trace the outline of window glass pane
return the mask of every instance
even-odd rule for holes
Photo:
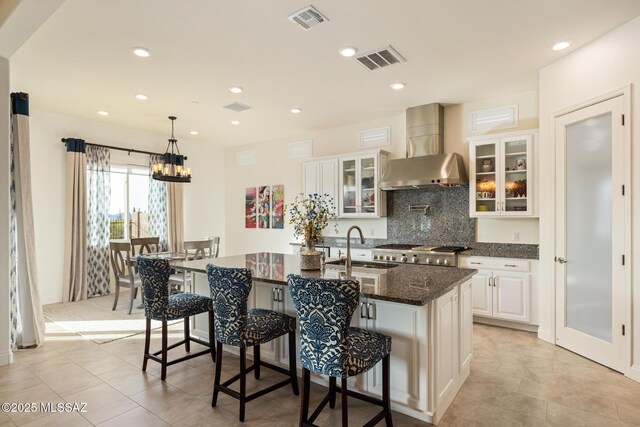
[[[148,204],[149,180],[148,171],[143,175],[132,173],[129,174],[129,210],[131,223],[130,224],[130,237],[149,237],[149,215]]]
[[[113,172],[113,167],[110,175],[111,189],[111,201],[109,210],[110,224],[110,239],[122,239],[126,237],[125,234],[126,190],[126,174]]]

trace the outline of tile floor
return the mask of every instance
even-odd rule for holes
[[[0,426],[131,426],[296,426],[300,401],[291,394],[290,388],[284,388],[248,404],[246,423],[237,423],[237,401],[221,394],[218,408],[210,408],[211,391],[214,365],[206,355],[169,368],[167,382],[159,381],[159,366],[151,361],[147,374],[140,371],[143,337],[140,335],[100,345],[48,323],[46,345],[36,350],[18,351],[13,365],[0,367],[0,402],[86,402],[88,412],[82,414],[0,413]],[[538,340],[534,334],[483,325],[474,325],[474,358],[470,376],[440,424],[444,426],[480,425],[485,426],[549,425],[568,426],[598,425],[603,426],[640,424],[640,385],[610,370],[567,351]],[[372,415],[371,406],[350,399],[350,425],[363,425]],[[339,425],[339,398],[335,410],[326,409],[316,422],[323,426]],[[394,412],[395,426],[423,426],[427,424]],[[250,377],[248,384],[249,391],[276,380],[277,376],[264,369],[260,385]],[[237,372],[237,358],[228,355],[223,362],[223,378]],[[320,399],[324,389],[314,385],[312,403]],[[180,340],[180,325],[174,325],[170,340]],[[151,346],[159,347],[159,337],[156,332]]]

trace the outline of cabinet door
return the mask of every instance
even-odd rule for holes
[[[359,197],[357,205],[360,216],[367,217],[374,217],[379,216],[378,209],[379,205],[378,194],[378,178],[377,174],[378,166],[378,159],[377,155],[368,155],[358,157],[358,193]]]
[[[318,194],[327,194],[333,199],[336,215],[338,212],[338,178],[339,174],[338,167],[338,159],[327,159],[319,162],[320,173]]]
[[[369,300],[370,314],[369,329],[392,337],[392,346],[390,372],[391,401],[414,408],[420,408],[422,402],[426,407],[426,396],[421,396],[420,383],[420,345],[426,342],[425,320],[423,316],[423,307],[419,307],[376,300]],[[368,385],[367,390],[371,393],[381,396],[382,392],[382,363],[378,363],[368,374]]]
[[[496,272],[494,274],[493,301],[493,316],[496,318],[525,322],[529,322],[530,318],[530,274],[526,273],[506,272]]]
[[[339,186],[340,188],[339,217],[358,217],[358,210],[357,205],[359,205],[358,182],[358,170],[357,165],[358,161],[358,157],[350,157],[346,158],[341,158],[339,166],[340,171]]]
[[[435,335],[435,398],[437,403],[441,402],[451,391],[457,377],[459,368],[458,359],[459,336],[458,329],[458,291],[456,287],[455,289],[437,299],[435,305],[436,326]]]
[[[320,185],[320,165],[318,161],[303,162],[303,192],[305,196],[310,194],[319,193]]]
[[[462,371],[470,365],[472,357],[473,318],[473,307],[472,284],[471,280],[470,280],[460,285],[459,302],[460,339],[459,342],[460,357],[459,358],[460,366],[459,370]]]
[[[470,197],[470,214],[472,217],[487,216],[495,216],[500,215],[500,208],[501,204],[500,195],[496,190],[500,188],[500,169],[502,168],[500,154],[500,145],[499,140],[489,140],[470,143],[470,181],[469,185]]]
[[[288,288],[287,286],[283,286],[280,297],[281,301],[280,301],[282,312],[289,315],[297,318],[295,307]],[[280,348],[279,353],[279,361],[281,365],[289,367],[289,339],[288,335],[286,335],[277,339]],[[300,345],[299,322],[296,329],[296,366],[301,367],[300,356],[300,350],[299,345]]]
[[[493,301],[491,281],[492,279],[492,272],[489,270],[481,270],[471,278],[472,287],[473,307],[473,314],[488,316],[492,316],[493,312]]]
[[[532,196],[531,186],[532,182],[533,158],[531,154],[532,139],[531,135],[523,135],[525,136],[511,137],[501,139],[501,147],[503,166],[501,170],[502,177],[501,182],[502,184],[499,190],[500,194],[500,212],[502,216],[528,216],[533,214],[531,194]]]
[[[277,289],[283,288],[281,286],[260,282],[253,281],[254,305],[255,308],[270,309],[268,310],[282,311],[281,305],[279,301],[277,301]],[[261,345],[261,357],[266,360],[275,361],[277,360],[277,340],[272,340],[271,342]]]

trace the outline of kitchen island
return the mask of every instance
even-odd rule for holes
[[[472,311],[471,278],[477,270],[421,265],[389,265],[371,264],[371,268],[354,266],[348,275],[359,281],[361,286],[360,306],[353,315],[352,325],[392,336],[391,369],[391,397],[393,409],[421,420],[436,424],[440,420],[469,374],[472,351]],[[253,288],[249,298],[250,307],[273,309],[295,316],[295,309],[287,288],[287,274],[301,274],[306,277],[347,278],[344,265],[327,263],[321,271],[299,271],[300,260],[295,255],[276,253],[255,253],[212,259],[172,262],[173,266],[194,272],[195,292],[208,296],[209,292],[205,265],[250,269],[253,277]],[[380,396],[382,389],[381,365],[365,374],[351,379],[350,387],[368,394]],[[262,346],[260,357],[286,367],[288,363],[288,345],[280,338]],[[207,338],[207,320],[203,317],[195,317],[193,334]],[[327,384],[326,379],[312,376],[314,381]],[[234,353],[233,348],[224,349]]]

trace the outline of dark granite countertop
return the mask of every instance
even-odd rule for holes
[[[465,282],[478,270],[447,267],[401,264],[396,267],[388,269],[377,269],[354,267],[350,275],[361,282],[361,296],[369,298],[419,306],[424,305],[446,293],[457,285]],[[172,262],[172,266],[206,274],[206,264],[212,264],[223,267],[238,268],[249,268],[255,280],[286,286],[287,274],[300,274],[306,277],[343,278],[347,276],[343,266],[326,264],[321,271],[301,271],[299,267],[300,263],[298,256],[289,254],[273,253],[255,253],[242,255],[200,260]]]

